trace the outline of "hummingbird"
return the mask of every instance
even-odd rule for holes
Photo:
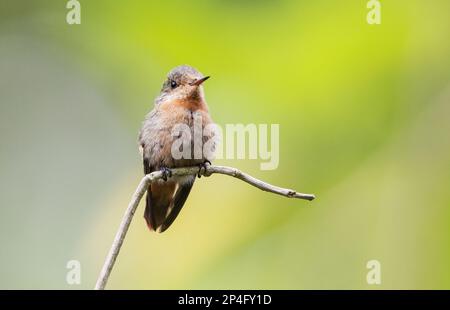
[[[139,134],[139,142],[145,174],[160,170],[163,174],[163,178],[152,183],[147,189],[146,202],[144,217],[149,229],[160,233],[165,231],[174,221],[185,203],[187,198],[196,179],[195,175],[172,177],[171,168],[199,165],[199,172],[197,176],[200,177],[200,169],[212,161],[213,153],[202,152],[199,156],[194,156],[194,148],[190,148],[188,155],[181,158],[173,155],[172,147],[175,140],[180,138],[180,135],[174,135],[174,126],[182,125],[189,130],[187,137],[192,140],[185,144],[183,143],[182,147],[194,145],[194,117],[200,118],[202,131],[209,125],[213,124],[204,95],[203,84],[209,77],[202,74],[193,67],[186,65],[182,65],[170,70],[159,94],[155,100],[153,109],[146,116]],[[202,132],[201,139],[203,143],[213,138],[212,148],[215,149],[215,139],[217,132],[213,130]]]

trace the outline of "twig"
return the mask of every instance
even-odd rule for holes
[[[149,185],[153,182],[163,177],[162,171],[155,171],[143,177],[131,199],[123,218],[112,245],[97,281],[95,288],[97,290],[104,290],[111,272],[118,255],[134,214],[139,203],[146,191]],[[262,190],[290,198],[296,198],[312,201],[316,196],[308,194],[299,193],[293,190],[283,188],[269,184],[231,167],[208,165],[200,171],[200,175],[208,176],[215,174],[221,174],[231,176],[239,179]],[[187,167],[171,169],[172,176],[180,176],[193,175],[199,173],[199,168],[196,166],[192,167]]]

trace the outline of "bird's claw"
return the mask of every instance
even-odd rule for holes
[[[210,161],[209,160],[205,160],[203,163],[199,164],[199,170],[197,174],[197,177],[200,178],[201,178],[201,173],[203,168],[206,172],[207,165],[206,164],[212,165]]]
[[[162,179],[166,182],[169,177],[172,177],[172,172],[169,168],[165,167],[163,167],[159,170],[162,172]]]

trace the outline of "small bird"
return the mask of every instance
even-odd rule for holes
[[[207,104],[204,97],[203,84],[208,78],[192,67],[187,65],[183,65],[174,68],[169,73],[155,102],[153,110],[146,116],[139,134],[139,142],[142,155],[145,175],[160,169],[163,173],[163,178],[151,184],[147,190],[146,203],[144,217],[150,230],[163,232],[173,223],[187,199],[195,180],[195,175],[179,177],[172,177],[170,168],[199,165],[199,170],[212,160],[212,154],[201,154],[201,156],[194,156],[194,147],[190,150],[188,158],[175,159],[172,153],[172,144],[180,136],[173,136],[173,126],[184,125],[190,130],[188,137],[194,140],[194,117],[200,118],[202,129],[213,123],[208,111]],[[215,130],[203,133],[202,142],[212,139],[214,148],[216,143],[213,137],[217,137]],[[189,146],[193,145],[193,141],[189,141]]]

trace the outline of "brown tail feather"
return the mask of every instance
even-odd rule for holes
[[[156,231],[163,223],[167,216],[167,211],[171,205],[173,200],[174,194],[176,188],[176,184],[172,182],[168,182],[163,184],[155,183],[150,185],[147,191],[146,206],[144,213],[144,217],[146,220],[149,228]]]
[[[180,185],[173,199],[173,207],[170,213],[169,213],[159,229],[161,233],[165,231],[171,225],[178,215],[184,204],[190,192],[192,187],[195,180],[195,177],[193,183],[186,183],[182,185]]]

